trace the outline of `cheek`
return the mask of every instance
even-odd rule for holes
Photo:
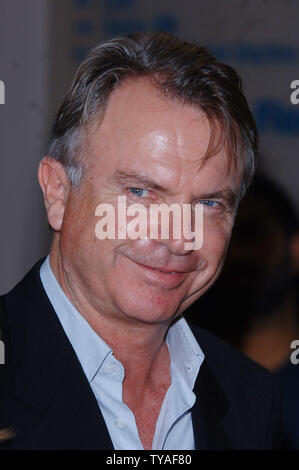
[[[63,222],[62,229],[60,235],[60,249],[66,262],[66,259],[74,261],[76,260],[89,262],[91,266],[93,260],[99,250],[98,243],[95,234],[95,227],[97,219],[94,214],[94,204],[83,195],[82,196],[78,195],[78,197],[74,197],[70,200],[65,212]]]
[[[203,232],[203,240],[202,253],[212,261],[213,259],[216,263],[218,258],[219,262],[226,254],[231,236],[233,222],[215,217],[207,217],[204,219]]]
[[[214,283],[220,274],[230,240],[232,223],[231,225],[222,222],[209,219],[204,223],[203,238],[203,246],[198,252],[198,258],[202,257],[206,262],[206,269],[202,272],[194,273],[193,277],[186,300],[182,305],[178,313],[182,312],[187,308],[206,292]]]

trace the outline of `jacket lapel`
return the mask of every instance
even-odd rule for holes
[[[224,393],[209,367],[205,359],[199,372],[194,388],[194,391],[197,397],[196,401],[192,410],[192,418],[195,440],[195,446],[196,450],[220,450],[233,449],[232,444],[227,434],[222,421],[228,408],[228,404]]]
[[[14,375],[13,382],[14,394],[28,405],[36,410],[39,426],[34,430],[33,449],[114,449],[96,399],[73,349],[52,307],[44,290],[39,276],[40,262],[35,267],[7,298],[7,305],[10,323],[18,322],[18,328],[11,325],[12,337],[12,351],[16,351],[12,361],[14,365]]]
[[[77,360],[71,360],[63,377],[61,384],[57,389],[55,396],[48,409],[36,436],[33,445],[33,449],[75,449],[86,450],[90,449],[105,450],[112,450],[113,446],[103,418],[96,400],[85,376],[79,369],[81,365],[77,363]]]

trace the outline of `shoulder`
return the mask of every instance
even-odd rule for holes
[[[27,347],[33,336],[38,337],[44,331],[43,323],[46,317],[46,313],[50,311],[51,306],[42,285],[39,273],[40,268],[44,260],[40,260],[13,289],[2,297],[2,313],[1,317],[3,340],[5,345],[6,359],[5,363],[11,365],[17,361],[12,361],[12,356],[17,356],[21,359],[23,355],[23,348]],[[40,312],[45,313],[41,318]]]
[[[40,268],[44,261],[44,259],[42,259],[35,264],[18,284],[6,294],[2,296],[2,310],[4,316],[9,313],[9,316],[13,317],[15,313],[18,318],[25,313],[26,309],[29,305],[34,304],[35,299],[39,298],[44,296],[44,291],[39,274]]]
[[[209,332],[190,323],[188,323],[193,333],[205,355],[205,359],[210,369],[221,385],[225,389],[227,393],[237,395],[241,392],[247,396],[253,394],[258,398],[258,396],[262,399],[263,396],[268,396],[273,393],[273,389],[277,389],[276,380],[273,374],[258,364],[251,360],[235,348]]]
[[[251,360],[231,346],[207,331],[189,324],[205,356],[206,365],[214,377],[219,387],[225,395],[228,406],[228,411],[224,420],[225,425],[230,435],[234,436],[234,440],[239,443],[239,448],[270,449],[281,449],[281,404],[279,387],[275,376],[267,370]],[[200,392],[200,381],[199,383],[199,394]]]

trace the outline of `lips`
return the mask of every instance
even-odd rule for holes
[[[187,273],[184,271],[180,271],[174,268],[165,268],[149,266],[147,265],[143,265],[139,263],[136,263],[147,268],[149,268],[163,273],[170,274],[174,274],[181,273],[179,274]]]
[[[183,283],[187,276],[189,272],[176,271],[172,268],[157,267],[153,267],[141,264],[131,260],[138,268],[140,274],[145,277],[147,282],[162,287],[171,289],[179,287]]]
[[[146,268],[159,271],[165,274],[173,273],[186,274],[197,271],[201,271],[206,267],[206,262],[202,255],[199,256],[198,253],[192,252],[191,254],[179,255],[172,252],[165,245],[158,243],[153,243],[156,241],[146,239],[148,240],[138,240],[133,244],[129,244],[121,245],[118,249],[118,254],[128,258],[130,261]]]

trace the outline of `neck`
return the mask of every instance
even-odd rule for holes
[[[121,362],[125,369],[126,377],[135,378],[139,381],[147,381],[162,364],[169,363],[168,350],[165,341],[165,337],[171,321],[152,323],[147,323],[132,319],[124,315],[107,314],[107,311],[103,312],[94,307],[88,300],[79,290],[74,288],[73,283],[69,281],[62,265],[58,249],[59,240],[54,240],[50,254],[50,260],[51,268],[60,286],[71,302],[92,328],[112,349],[115,357]]]

